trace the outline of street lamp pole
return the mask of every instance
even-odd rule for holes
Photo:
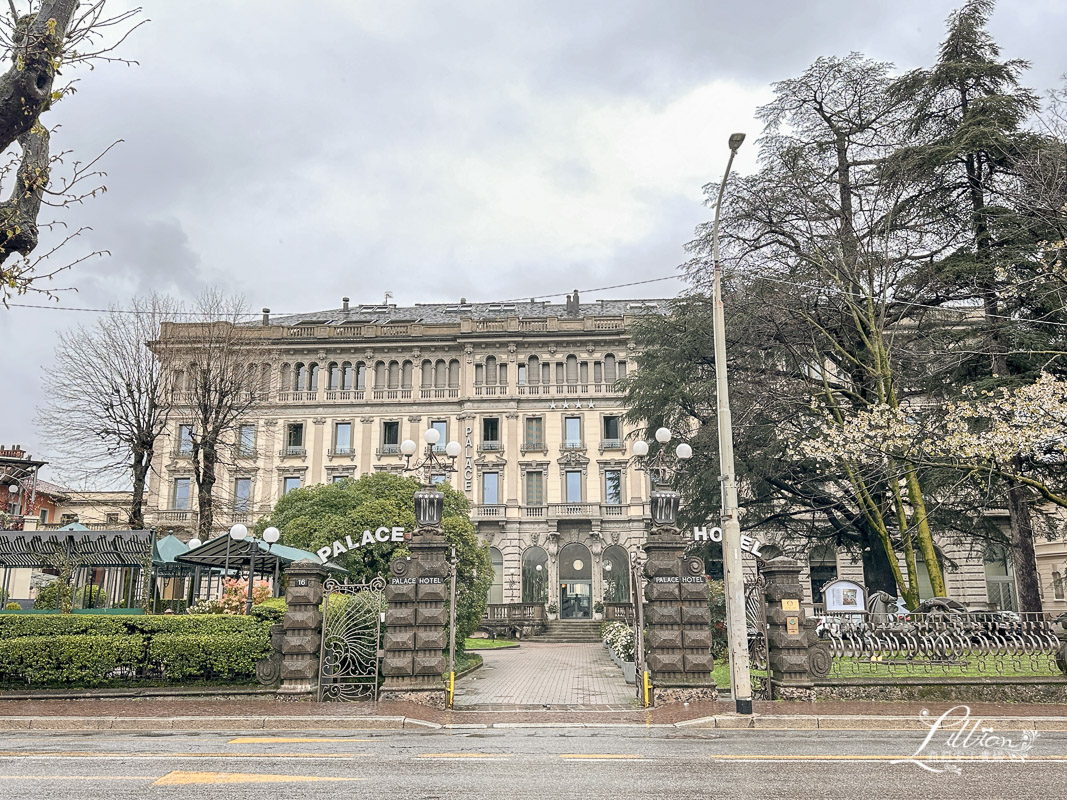
[[[724,562],[726,572],[727,626],[732,690],[736,712],[744,714],[752,714],[752,697],[740,542],[741,538],[733,447],[733,436],[728,389],[724,309],[722,297],[722,269],[719,244],[719,226],[722,201],[734,158],[745,137],[744,133],[733,133],[729,139],[730,154],[723,180],[719,188],[713,224],[713,320],[718,433],[722,495],[722,518]]]

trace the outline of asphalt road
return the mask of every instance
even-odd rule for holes
[[[172,733],[5,733],[0,741],[0,799],[63,798],[102,800],[114,798],[342,798],[503,798],[507,800],[562,798],[908,798],[1029,798],[1062,796],[1067,780],[1067,733],[1041,733],[1023,761],[997,757],[997,740],[986,740],[986,746],[950,747],[933,740],[915,763],[891,763],[915,754],[925,738],[922,732],[711,730],[678,730],[606,727],[597,729],[500,729],[334,733],[330,731],[270,734]],[[994,757],[983,761],[983,748]],[[956,767],[960,772],[930,770]],[[943,751],[954,760],[939,760]]]

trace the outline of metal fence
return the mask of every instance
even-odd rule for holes
[[[875,677],[879,675],[994,676],[1046,676],[1064,674],[1063,642],[1057,635],[1060,621],[1042,613],[986,612],[905,612],[879,613],[835,613],[818,616],[816,630],[821,640],[829,645],[832,658],[830,677]]]

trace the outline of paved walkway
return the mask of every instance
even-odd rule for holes
[[[613,663],[602,644],[552,644],[523,642],[519,648],[479,651],[484,661],[483,666],[456,682],[456,708],[476,706],[501,710],[554,706],[602,710],[631,709],[636,697],[634,688],[625,682],[621,669]]]

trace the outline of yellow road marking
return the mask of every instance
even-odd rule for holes
[[[568,759],[640,759],[644,756],[637,754],[561,754],[559,758]]]
[[[468,753],[427,753],[416,756],[422,758],[503,758],[509,757],[509,754]]]
[[[344,742],[362,743],[374,741],[370,739],[362,739],[338,737],[331,738],[321,737],[241,737],[235,738],[227,742],[229,744],[280,743],[325,743]]]
[[[359,781],[365,779],[360,777],[333,777],[243,773],[193,772],[173,771],[153,782],[152,786],[170,786],[200,784],[276,783],[301,782],[318,782]]]

